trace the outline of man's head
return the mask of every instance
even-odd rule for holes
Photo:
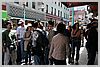
[[[19,25],[24,26],[25,21],[21,19],[20,19],[18,23]]]
[[[54,25],[54,22],[50,21],[48,21],[48,30],[52,30]]]
[[[57,29],[58,33],[62,33],[63,34],[64,33],[66,29],[66,25],[62,23],[60,23],[57,25]]]
[[[35,29],[38,28],[38,23],[37,22],[33,24],[33,28]]]
[[[97,28],[98,26],[98,20],[96,19],[92,19],[92,23],[91,24],[93,28]]]
[[[10,22],[7,22],[6,25],[8,30],[12,29],[12,26]]]

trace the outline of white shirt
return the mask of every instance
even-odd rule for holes
[[[18,38],[23,38],[25,32],[25,28],[21,26],[20,25],[17,29],[17,34],[19,35]]]

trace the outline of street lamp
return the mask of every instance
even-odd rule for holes
[[[24,1],[23,5],[24,11],[24,26],[25,24],[25,9],[26,3]]]

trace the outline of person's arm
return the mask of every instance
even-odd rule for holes
[[[84,35],[86,40],[88,39],[87,36],[88,30],[87,30]]]
[[[75,36],[79,38],[81,37],[81,30],[79,30],[76,34]]]
[[[76,37],[76,33],[75,35],[76,29],[75,32],[72,28],[71,37]]]
[[[29,37],[26,37],[27,33],[25,32],[24,36],[24,40],[30,40],[31,38],[31,34],[29,34]]]
[[[6,37],[4,31],[2,34],[2,51],[5,52],[6,51],[5,46],[6,45],[5,41]]]
[[[54,46],[53,42],[54,42],[52,38],[50,49],[49,54],[49,59],[52,59],[52,56],[51,56],[53,52]]]
[[[37,32],[36,31],[32,33],[32,43],[33,47],[36,47],[36,40],[38,37],[39,36]]]
[[[17,40],[16,45],[18,45],[18,41],[20,34],[20,29],[18,27],[16,31],[17,32],[16,37],[16,42]]]
[[[66,42],[65,40],[66,44],[66,57],[70,56],[69,55],[70,46],[69,43],[69,39],[70,38],[66,37]]]
[[[71,37],[73,37],[73,28],[71,32]]]

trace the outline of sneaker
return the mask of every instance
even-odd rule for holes
[[[75,64],[78,65],[78,61],[76,61]]]

